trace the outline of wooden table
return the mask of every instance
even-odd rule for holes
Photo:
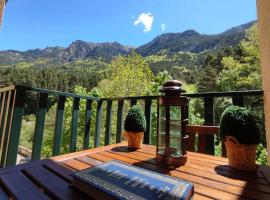
[[[55,157],[46,160],[36,161],[0,170],[0,200],[15,198],[28,200],[35,199],[77,199],[88,199],[88,197],[77,191],[72,190],[69,186],[71,181],[70,173],[76,170],[81,170],[111,160],[118,160],[155,171],[184,179],[193,183],[195,188],[195,194],[194,199],[198,200],[211,199],[251,199],[270,200],[270,186],[269,181],[270,167],[258,167],[257,173],[251,173],[232,169],[227,166],[227,159],[192,152],[188,152],[188,163],[184,166],[179,167],[175,169],[170,169],[156,164],[155,157],[155,146],[143,145],[143,148],[133,152],[128,150],[125,143],[122,143],[78,152]]]

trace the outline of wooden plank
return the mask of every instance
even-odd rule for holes
[[[100,144],[100,135],[101,129],[102,113],[102,101],[98,101],[97,103],[96,118],[96,125],[95,134],[94,143],[94,147],[98,147]]]
[[[122,140],[123,123],[123,112],[124,104],[124,100],[118,100],[117,116],[117,123],[116,138],[116,143],[120,143]]]
[[[91,121],[92,105],[92,100],[87,100],[86,104],[85,119],[85,129],[84,136],[83,145],[83,149],[88,149],[89,147],[90,130],[91,126]]]
[[[145,110],[146,126],[146,130],[144,134],[144,138],[143,143],[146,144],[150,144],[151,142],[151,133],[152,129],[151,131],[152,123],[152,100],[150,99],[146,99],[145,102]]]
[[[107,101],[107,106],[106,119],[106,123],[105,138],[105,145],[109,145],[110,143],[111,136],[110,138],[111,130],[111,125],[112,109],[112,100],[108,100],[110,101]]]
[[[82,170],[90,167],[90,165],[84,163],[74,159],[67,159],[69,160],[65,160],[61,162],[63,164],[73,169],[78,170]]]
[[[70,147],[70,152],[75,152],[76,150],[77,133],[78,125],[79,109],[80,98],[74,98],[73,100],[72,115],[71,126],[71,130]]]
[[[73,200],[76,199],[88,199],[87,196],[80,192],[75,190],[70,189],[70,183],[67,182],[54,174],[45,168],[40,166],[41,167],[36,167],[27,169],[26,168],[25,173],[39,185],[41,186],[44,191],[49,194],[52,198],[57,199]]]
[[[186,125],[186,132],[191,133],[206,134],[218,134],[219,132],[219,126],[214,126],[198,125]]]
[[[15,173],[11,173],[3,175],[0,176],[0,179],[2,183],[7,189],[10,193],[13,198],[23,200],[34,200],[38,199],[42,200],[46,200],[50,199],[47,195],[42,192],[38,187],[25,176],[20,172],[13,172]]]
[[[221,169],[222,170],[226,171],[231,174],[236,174],[250,177],[256,179],[262,179],[264,178],[263,175],[257,172],[258,173],[252,173],[239,170],[235,169],[232,168],[227,165],[219,164],[215,163],[215,161],[213,161],[206,159],[201,159],[197,157],[189,157],[188,160],[189,160],[188,162],[195,164],[199,164],[199,165],[211,168],[217,171],[218,173]]]
[[[56,174],[67,181],[70,182],[72,181],[72,177],[70,175],[71,173],[75,171],[75,170],[67,166],[60,163],[50,162],[52,163],[48,163],[44,165],[44,167]]]
[[[51,160],[57,162],[63,161],[66,160],[80,156],[82,156],[96,153],[102,151],[120,146],[126,146],[127,144],[128,143],[125,142],[121,143],[113,144],[109,146],[105,146],[99,147],[92,149],[84,150],[77,152],[67,154],[53,157],[49,160]]]
[[[95,166],[102,163],[101,161],[95,159],[85,156],[79,156],[81,157],[76,157],[75,160],[77,160],[91,166]]]
[[[61,143],[62,137],[63,128],[64,120],[64,112],[66,97],[64,96],[59,96],[58,99],[56,114],[55,127],[54,133],[54,137],[53,150],[52,155],[55,156],[60,154]]]
[[[211,200],[215,198],[211,198],[198,194],[199,193],[195,193],[193,197],[193,200]]]
[[[9,140],[5,166],[9,166],[14,165],[16,164],[18,149],[20,137],[22,121],[24,111],[24,107],[26,96],[26,90],[24,89],[17,89],[15,95],[14,109],[13,111],[11,129]]]
[[[48,94],[44,93],[40,93],[38,96],[38,102],[35,127],[33,142],[32,153],[32,160],[39,160],[41,156],[42,143],[43,139],[43,135],[45,123],[45,118],[47,111],[48,98]]]

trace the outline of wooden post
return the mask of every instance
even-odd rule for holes
[[[270,37],[269,39],[270,31],[270,23],[269,25],[270,17],[270,1],[268,0],[257,0],[257,6],[258,26],[259,40],[260,44],[261,68],[262,83],[264,94],[264,109],[265,119],[266,139],[267,143],[268,161],[268,165],[270,165]]]

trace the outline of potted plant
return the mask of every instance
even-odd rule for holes
[[[220,135],[225,144],[227,152],[227,156],[229,161],[229,165],[235,168],[248,171],[252,171],[256,170],[256,163],[255,165],[256,157],[256,147],[260,140],[260,132],[256,123],[252,115],[248,109],[242,107],[236,106],[231,106],[224,110],[221,118],[220,129]]]
[[[134,149],[136,149],[141,148],[143,136],[146,129],[146,122],[144,114],[142,110],[138,105],[133,105],[135,106],[132,106],[127,115],[124,123],[125,135],[128,141],[128,147]]]

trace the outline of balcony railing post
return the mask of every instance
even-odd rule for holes
[[[234,96],[233,95],[232,100],[233,105],[242,106],[244,106],[244,96]]]
[[[83,149],[88,149],[89,147],[89,139],[90,135],[91,119],[92,105],[92,101],[91,99],[87,99],[86,103],[85,120],[85,129],[84,138],[83,145]]]
[[[101,100],[97,102],[96,120],[96,128],[95,132],[94,147],[98,147],[100,144],[100,134],[101,128],[102,112],[102,102]]]
[[[22,87],[18,87],[17,89],[16,87],[15,99],[14,108],[12,117],[10,137],[8,142],[8,146],[7,155],[5,166],[9,166],[17,164],[16,163],[18,150],[19,144],[20,135],[21,131],[22,120],[24,111],[24,107],[26,96],[26,88]]]
[[[46,93],[39,93],[38,98],[37,112],[36,116],[36,120],[34,136],[33,141],[32,156],[32,160],[39,160],[41,156],[41,152],[42,146],[43,137],[45,122],[45,118],[47,111],[48,98],[48,94]]]
[[[132,98],[130,101],[130,105],[131,107],[137,104],[137,99],[136,98]]]
[[[64,119],[64,112],[66,97],[64,96],[59,96],[58,99],[56,115],[55,125],[54,136],[53,150],[52,155],[55,156],[60,154],[61,142],[63,129]]]
[[[123,123],[123,114],[124,100],[118,100],[117,116],[117,124],[116,139],[116,143],[120,143],[122,140],[122,136],[123,126],[122,121]]]
[[[110,143],[111,125],[112,109],[112,100],[108,100],[107,103],[106,121],[105,139],[105,145],[109,145]]]
[[[150,144],[151,140],[151,130],[152,122],[151,124],[152,120],[152,99],[146,99],[145,102],[145,109],[146,125],[146,130],[144,136],[144,144]]]
[[[214,123],[214,105],[213,107],[214,102],[214,98],[212,97],[207,96],[205,97],[204,98],[204,110],[205,114],[204,117],[205,121],[205,125],[213,125]],[[205,149],[206,153],[213,155],[214,155],[214,135],[206,135],[205,138]]]
[[[78,123],[79,112],[79,108],[80,98],[74,98],[73,102],[72,113],[71,130],[70,147],[70,152],[75,152],[76,150],[77,133]]]

